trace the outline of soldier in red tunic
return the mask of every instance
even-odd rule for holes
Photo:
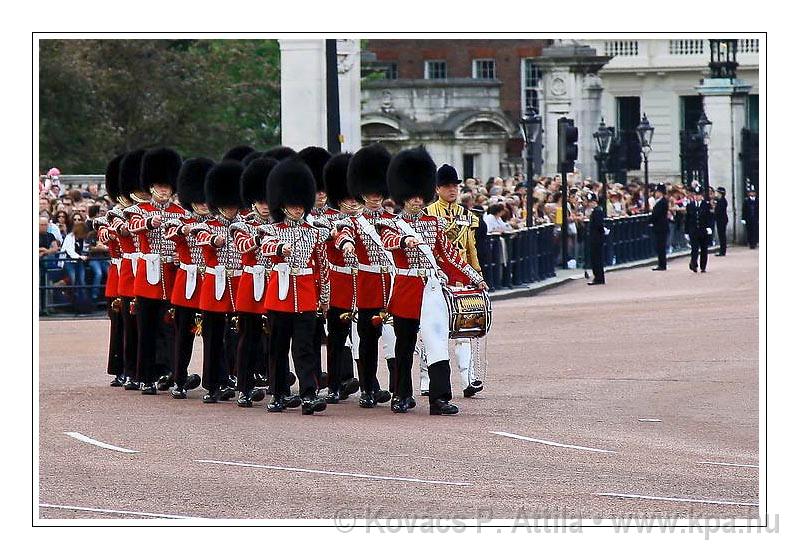
[[[327,234],[307,222],[306,217],[314,205],[315,185],[312,173],[299,157],[292,156],[283,160],[270,172],[267,183],[269,208],[276,224],[261,226],[263,233],[261,250],[272,259],[273,267],[267,284],[266,307],[270,314],[270,357],[269,376],[274,395],[267,408],[269,412],[279,412],[288,407],[299,404],[297,398],[287,397],[288,387],[280,365],[287,360],[290,346],[300,386],[303,414],[312,414],[326,409],[325,400],[317,396],[316,359],[313,338],[317,311],[327,312],[330,298],[327,259],[324,245]]]
[[[182,217],[165,222],[166,239],[174,241],[178,266],[171,295],[171,302],[174,307],[174,315],[175,341],[173,355],[173,371],[175,387],[170,391],[174,399],[186,399],[188,391],[200,386],[200,376],[196,374],[188,375],[188,366],[191,360],[197,322],[200,311],[200,291],[205,265],[201,248],[191,232],[194,227],[205,222],[210,216],[204,193],[204,179],[214,162],[207,158],[195,158],[184,161],[177,179],[177,191],[179,203],[188,212]]]
[[[98,241],[107,246],[111,261],[111,265],[108,270],[105,292],[107,303],[107,310],[110,321],[107,373],[115,377],[110,382],[111,387],[122,387],[125,381],[123,358],[124,346],[124,331],[122,317],[122,301],[118,289],[119,270],[121,262],[121,251],[117,236],[110,226],[109,217],[96,217],[92,224],[97,232]],[[119,167],[124,154],[120,154],[110,161],[106,169],[105,178],[106,190],[110,198],[116,201],[119,196]]]
[[[357,327],[358,340],[356,352],[361,392],[359,404],[362,408],[373,408],[378,403],[388,402],[391,397],[388,391],[381,390],[377,378],[378,338],[386,335],[391,326],[385,323],[388,318],[387,306],[394,279],[393,271],[394,267],[393,258],[381,242],[376,226],[385,221],[390,222],[395,216],[384,210],[382,204],[389,194],[386,184],[386,173],[391,157],[387,149],[378,143],[359,149],[348,164],[347,183],[349,193],[358,202],[364,204],[364,208],[341,226],[336,243],[345,252],[354,251],[358,264],[357,289],[357,306],[358,310]],[[391,373],[394,364],[389,361],[388,365]]]
[[[266,184],[268,175],[278,162],[274,158],[264,157],[253,160],[242,173],[240,194],[243,203],[251,207],[252,211],[246,215],[243,221],[232,224],[231,228],[236,248],[241,255],[243,270],[236,296],[236,303],[239,325],[239,337],[236,354],[237,389],[241,393],[237,403],[239,407],[251,408],[253,401],[258,402],[264,398],[265,392],[261,389],[256,389],[256,366],[265,362],[264,333],[264,321],[266,284],[272,265],[271,260],[260,251],[260,237],[259,226],[271,223],[269,208],[267,204]]]
[[[239,190],[243,166],[238,161],[228,159],[214,166],[206,175],[204,187],[205,197],[213,216],[203,223],[195,226],[192,231],[196,236],[198,245],[202,246],[206,266],[200,293],[200,308],[202,312],[203,364],[202,385],[208,392],[203,398],[203,403],[215,403],[221,400],[227,400],[235,395],[235,390],[229,386],[224,342],[227,317],[236,313],[236,297],[238,285],[242,274],[242,263],[241,254],[236,248],[230,225],[243,221],[238,211],[242,207]]]
[[[165,238],[165,230],[162,226],[168,220],[183,217],[187,212],[171,200],[176,191],[177,179],[182,162],[178,153],[168,148],[155,148],[147,151],[142,158],[140,185],[151,193],[150,200],[137,204],[138,212],[129,219],[129,231],[138,236],[141,255],[135,280],[134,289],[136,296],[137,320],[139,333],[137,352],[137,374],[142,386],[142,394],[157,395],[156,381],[163,377],[170,378],[174,338],[173,328],[165,323],[169,309],[176,269],[174,243]],[[169,389],[168,383],[163,389]]]
[[[119,177],[119,191],[118,204],[107,213],[111,228],[116,235],[122,252],[118,281],[118,292],[122,300],[121,312],[124,334],[123,365],[125,380],[123,386],[125,390],[138,390],[140,386],[137,370],[138,329],[135,311],[135,279],[141,254],[138,237],[129,231],[129,219],[140,212],[136,203],[146,201],[149,195],[140,185],[140,177],[141,161],[145,151],[140,149],[127,153],[120,162]]]
[[[358,390],[358,380],[354,379],[352,356],[347,343],[357,312],[356,294],[358,274],[358,263],[351,243],[347,253],[343,252],[336,242],[338,237],[331,236],[326,243],[327,255],[329,261],[331,292],[331,304],[327,320],[327,346],[328,393],[326,403],[334,404]],[[343,153],[332,157],[324,167],[323,178],[327,197],[323,217],[328,220],[329,227],[334,231],[337,225],[346,225],[351,217],[360,211],[361,207],[347,190],[347,169],[353,154]]]
[[[411,371],[418,330],[423,340],[428,357],[430,382],[429,393],[430,415],[457,414],[458,408],[448,402],[452,398],[448,349],[449,329],[447,308],[442,291],[442,285],[457,283],[477,285],[484,290],[488,288],[480,275],[460,257],[458,250],[447,238],[443,219],[423,213],[424,206],[434,198],[435,190],[436,166],[427,151],[421,147],[403,151],[394,156],[387,172],[388,186],[394,201],[403,205],[403,210],[396,219],[393,226],[382,228],[382,238],[387,248],[393,251],[397,268],[397,279],[388,309],[393,315],[396,335],[397,377],[391,388],[393,392],[392,411],[402,413],[413,407]]]

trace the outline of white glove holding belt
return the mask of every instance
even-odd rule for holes
[[[610,229],[604,227],[604,233],[606,236],[610,234]]]

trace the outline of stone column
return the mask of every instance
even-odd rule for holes
[[[739,223],[742,203],[745,197],[742,167],[739,157],[741,150],[742,130],[746,125],[746,99],[751,86],[738,79],[720,78],[705,78],[696,89],[703,97],[704,110],[708,119],[712,123],[711,132],[708,142],[709,162],[709,182],[712,187],[725,187],[727,192],[729,221],[728,232],[732,240],[738,243],[745,243],[746,233],[743,226]]]
[[[340,127],[343,138],[342,151],[356,152],[361,146],[361,71],[360,62],[361,54],[359,40],[337,40],[337,50],[339,81],[340,109]]]

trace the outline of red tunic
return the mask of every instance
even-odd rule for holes
[[[176,267],[174,263],[175,255],[175,247],[173,242],[165,238],[165,231],[163,227],[154,227],[152,218],[159,216],[163,223],[171,219],[180,218],[186,216],[186,211],[177,204],[171,202],[160,204],[152,201],[137,204],[139,212],[132,215],[129,221],[129,231],[138,236],[142,259],[139,263],[134,286],[135,296],[152,299],[169,300],[171,296],[175,278]],[[147,273],[147,265],[146,260],[152,255],[160,256],[160,269],[156,281],[152,282]]]
[[[352,309],[357,292],[358,274],[358,261],[355,254],[346,255],[340,250],[344,240],[342,236],[330,237],[326,243],[326,250],[330,268],[329,276],[331,296],[331,307],[342,309]],[[324,215],[332,222],[340,222],[344,220],[349,220],[350,216],[329,208]],[[349,268],[349,272],[342,271]]]
[[[457,249],[446,236],[441,218],[424,214],[410,215],[403,212],[396,220],[401,219],[408,223],[427,245],[431,247],[437,265],[447,277],[448,283],[477,284],[482,281],[482,277],[460,257]],[[397,274],[388,312],[395,316],[411,319],[420,319],[423,292],[426,277],[417,275],[411,276]],[[435,273],[433,266],[419,247],[405,248],[405,242],[409,236],[395,226],[382,228],[381,235],[383,242],[393,253],[397,269],[402,270],[423,271],[424,275]]]
[[[320,303],[330,303],[329,267],[325,249],[325,240],[328,232],[316,228],[304,221],[299,222],[286,218],[283,222],[263,227],[264,233],[261,247],[261,251],[272,259],[273,267],[267,284],[265,310],[297,313],[317,310]],[[284,267],[290,270],[303,271],[310,269],[310,274],[288,274],[288,294],[282,301],[279,296],[279,269]],[[292,254],[288,257],[283,257],[282,250],[285,245],[292,247]]]
[[[336,237],[336,246],[340,247],[348,240],[355,244],[355,253],[359,268],[357,283],[357,308],[362,309],[378,309],[385,308],[388,302],[391,279],[389,271],[393,264],[387,256],[383,247],[369,236],[359,223],[358,216],[350,218],[349,223],[341,228],[340,232]],[[381,209],[375,212],[364,210],[363,215],[371,225],[391,222],[396,216]],[[364,267],[369,267],[374,270],[364,270]],[[380,271],[375,270],[376,266]]]
[[[120,295],[118,291],[119,272],[119,268],[121,264],[121,256],[120,245],[116,238],[116,233],[114,233],[107,221],[103,218],[97,218],[98,223],[102,224],[98,229],[98,241],[108,247],[108,251],[111,259],[111,265],[108,270],[104,294],[106,298],[115,298]]]
[[[241,254],[243,272],[238,287],[235,304],[238,312],[261,314],[266,312],[265,304],[268,281],[272,263],[270,259],[259,250],[260,235],[255,228],[270,223],[253,212],[245,217],[243,222],[231,226],[237,251]],[[255,297],[253,266],[264,266],[264,285],[259,298]]]
[[[202,249],[198,244],[195,236],[182,234],[180,230],[185,224],[191,227],[203,222],[205,218],[198,219],[195,215],[188,215],[182,218],[168,222],[165,237],[174,242],[177,261],[177,265],[174,283],[170,299],[173,305],[194,309],[199,309],[200,297],[204,266],[203,253]],[[190,297],[186,298],[187,278],[188,273],[185,267],[196,267],[195,285]]]
[[[230,231],[231,224],[242,221],[242,217],[238,215],[231,220],[219,215],[215,215],[204,223],[196,226],[192,233],[196,235],[198,245],[202,247],[204,259],[206,266],[201,287],[199,305],[202,310],[211,312],[224,313],[237,312],[235,302],[242,269],[241,255],[236,249],[233,236]],[[217,285],[224,280],[224,288],[221,292],[221,296],[217,298]],[[221,247],[214,246],[213,241],[218,237],[222,238],[223,242]]]
[[[122,209],[116,209],[119,214],[110,212],[111,222],[111,227],[116,235],[120,247],[122,259],[120,263],[118,282],[118,295],[122,297],[131,298],[135,297],[135,292],[134,288],[136,271],[138,260],[134,256],[138,254],[138,238],[127,231],[128,216],[122,216]]]

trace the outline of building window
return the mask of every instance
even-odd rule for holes
[[[759,129],[759,95],[748,95],[746,108],[747,112],[747,121],[748,125],[747,128],[756,133]]]
[[[617,129],[620,133],[627,131],[635,131],[640,121],[640,107],[641,105],[639,97],[616,97],[617,107]]]
[[[425,79],[438,80],[447,78],[447,65],[446,61],[440,60],[430,60],[425,62],[425,66],[424,75]]]
[[[398,64],[395,62],[391,62],[386,64],[385,71],[385,76],[384,76],[386,80],[398,80]]]
[[[681,96],[681,118],[682,130],[687,130],[695,132],[697,128],[697,124],[703,111],[703,105],[702,96],[698,95],[694,95],[690,96]]]
[[[473,79],[495,79],[495,63],[494,59],[475,59],[473,62]]]
[[[534,59],[522,59],[522,77],[521,81],[522,87],[522,112],[524,113],[529,106],[540,113],[539,101],[541,92],[541,73],[540,69],[535,63]]]
[[[463,154],[463,176],[464,180],[476,177],[476,164],[480,154]]]

